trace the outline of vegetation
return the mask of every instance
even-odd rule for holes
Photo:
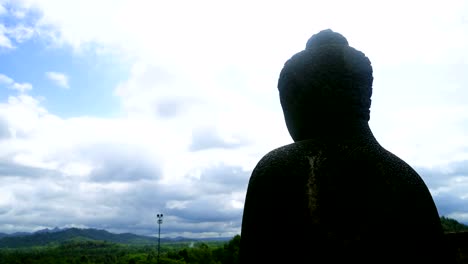
[[[63,232],[27,235],[15,237],[0,237],[0,264],[20,264],[24,263],[31,264],[79,264],[83,263],[90,264],[160,264],[235,264],[239,263],[240,236],[238,235],[228,241],[172,241],[166,240],[161,243],[160,255],[158,260],[157,244],[153,238],[144,237],[131,234],[123,234],[117,235],[106,232],[108,231],[71,229]],[[457,232],[468,231],[468,226],[448,217],[442,216],[441,222],[445,232]]]
[[[72,240],[60,244],[40,247],[35,247],[8,249],[0,249],[0,264],[18,264],[22,263],[33,264],[79,264],[83,263],[90,264],[98,263],[107,264],[153,264],[157,263],[158,257],[157,248],[153,245],[128,245],[113,243],[102,241],[88,241]],[[227,242],[199,242],[187,244],[188,243],[165,243],[161,245],[160,263],[173,264],[186,264],[190,263],[205,264],[234,264],[239,263],[238,259],[240,239],[239,234]]]
[[[157,243],[157,238],[153,237],[143,236],[128,233],[120,234],[114,234],[104,230],[71,228],[58,232],[47,232],[35,233],[27,235],[4,237],[0,238],[0,248],[18,248],[50,245],[52,243],[61,243],[72,240],[91,241],[99,240],[123,244],[144,245]]]
[[[449,218],[444,216],[442,216],[441,219],[442,226],[444,231],[447,232],[455,232],[468,231],[468,226],[460,223],[454,219]]]

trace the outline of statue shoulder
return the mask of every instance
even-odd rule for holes
[[[262,157],[257,164],[253,172],[257,171],[268,170],[273,170],[281,168],[287,166],[292,163],[299,161],[300,159],[301,148],[295,143],[291,143],[293,144],[286,145],[275,149],[269,152]]]
[[[417,174],[408,163],[398,156],[380,145],[376,144],[377,145],[371,145],[364,149],[358,152],[358,155],[362,155],[383,167],[387,168],[392,171],[403,171],[407,172],[411,174]]]
[[[365,148],[355,152],[352,156],[356,159],[360,159],[361,163],[360,166],[375,168],[377,173],[385,178],[387,178],[391,181],[399,182],[398,186],[406,186],[410,188],[420,186],[417,188],[428,189],[422,178],[415,169],[404,160],[395,154],[379,145]]]
[[[274,181],[276,180],[281,181],[287,178],[291,181],[291,178],[304,172],[302,168],[308,167],[308,161],[307,157],[314,150],[302,144],[297,143],[294,143],[277,148],[271,151],[262,157],[257,164],[252,172],[251,181],[260,178],[269,181]]]

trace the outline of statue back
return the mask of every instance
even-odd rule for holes
[[[370,77],[353,67],[349,74],[345,71],[350,67],[347,62],[357,59],[348,58],[338,62],[315,62],[329,51],[325,48],[314,53],[306,50],[286,63],[279,80],[280,97],[288,128],[295,142],[272,151],[263,157],[254,169],[248,186],[243,217],[240,253],[241,263],[274,263],[281,261],[290,263],[447,263],[442,241],[443,234],[438,213],[430,193],[423,180],[408,164],[382,147],[374,137],[368,125],[369,114],[363,108],[370,107],[370,100],[372,77],[370,69]],[[327,35],[321,40],[309,40],[308,47],[315,44],[326,45],[327,39],[334,50],[349,49],[345,38],[329,30],[318,33]],[[310,61],[300,56],[313,57]],[[327,76],[335,72],[337,76]],[[341,55],[327,58],[340,58]],[[363,53],[354,53],[359,57]],[[344,66],[335,66],[341,62]],[[341,103],[336,107],[336,101]],[[315,67],[319,69],[307,70]]]

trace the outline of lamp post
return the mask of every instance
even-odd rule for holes
[[[160,227],[163,221],[162,218],[163,220],[163,214],[157,214],[158,221],[157,219],[158,227],[158,248],[157,263],[159,264],[160,254]]]

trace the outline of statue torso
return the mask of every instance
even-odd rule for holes
[[[246,198],[243,223],[243,234],[249,235],[249,230],[255,230],[256,237],[262,240],[253,243],[257,246],[279,235],[280,226],[285,229],[280,232],[286,240],[301,240],[306,250],[319,254],[333,249],[359,255],[360,251],[381,244],[384,248],[377,247],[372,249],[384,252],[391,249],[391,244],[403,252],[402,248],[419,246],[422,242],[434,243],[441,234],[438,214],[427,187],[417,173],[406,163],[380,146],[373,137],[324,143],[317,140],[300,141],[277,149],[264,156],[253,171]],[[248,251],[248,245],[242,244],[243,250]],[[431,229],[433,234],[426,233]],[[253,239],[246,237],[251,243]],[[416,237],[417,241],[410,240]],[[390,242],[396,239],[401,241]]]

